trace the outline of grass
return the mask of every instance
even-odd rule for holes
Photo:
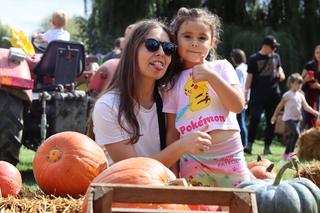
[[[18,170],[21,172],[23,182],[23,186],[24,188],[28,188],[32,191],[36,191],[40,189],[39,188],[35,181],[33,173],[33,169],[32,164],[35,153],[35,152],[31,150],[26,148],[23,146],[20,151],[19,159],[19,163],[17,165]]]
[[[20,161],[17,167],[21,173],[22,174],[23,182],[23,187],[26,187],[33,191],[39,190],[39,188],[35,181],[33,174],[32,166],[32,162],[35,154],[35,152],[24,147],[21,148],[20,157]],[[274,141],[271,147],[272,155],[262,156],[264,158],[268,159],[273,162],[274,162],[276,166],[276,170],[278,171],[285,162],[281,158],[282,155],[284,151],[284,147],[277,141]],[[263,153],[263,149],[264,145],[262,141],[256,141],[253,146],[253,150],[252,155],[245,154],[245,158],[247,162],[249,162],[253,160],[256,160],[258,154],[259,154]],[[288,179],[292,178],[294,173],[296,173],[292,170],[287,170],[287,171],[284,175],[283,179]]]

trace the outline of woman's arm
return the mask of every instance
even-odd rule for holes
[[[206,133],[208,126],[204,126],[203,128],[198,131],[196,131],[183,138],[176,141],[167,146],[165,149],[158,153],[150,157],[154,158],[154,159],[158,160],[168,167],[172,167],[174,164],[182,155],[187,153],[192,154],[198,154],[196,155],[206,154],[203,152],[209,149],[210,149],[211,143],[211,139],[212,139],[210,135]]]
[[[319,112],[313,109],[306,101],[304,95],[303,98],[302,105],[304,109],[304,110],[312,114],[317,117],[319,116]]]
[[[137,157],[137,155],[134,148],[132,144],[130,144],[129,140],[130,139],[126,140],[110,144],[104,145],[110,156],[113,161],[116,162],[129,158],[133,157]]]
[[[204,154],[204,151],[209,149],[211,144],[211,136],[205,132],[208,127],[209,126],[205,126],[204,128],[189,135],[170,144],[163,150],[149,157],[153,158],[161,162],[169,168],[173,166],[182,155],[186,153],[195,154]],[[114,162],[122,160],[133,157],[138,157],[134,149],[133,145],[129,143],[129,140],[125,140],[111,144],[105,145],[106,150],[107,148],[108,153]]]
[[[166,146],[168,146],[175,142],[180,138],[180,134],[179,133],[176,129],[175,126],[176,114],[170,113],[166,113],[167,126],[166,133]],[[174,172],[177,177],[179,173],[179,164],[178,160],[177,160],[170,169]]]

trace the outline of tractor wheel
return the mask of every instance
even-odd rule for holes
[[[19,161],[19,155],[21,146],[21,142],[23,130],[23,119],[24,105],[24,101],[4,91],[0,91],[0,150],[0,160],[9,162],[15,166]]]

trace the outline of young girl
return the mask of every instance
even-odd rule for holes
[[[294,73],[289,76],[287,85],[288,83],[289,90],[283,95],[281,100],[276,109],[271,119],[271,123],[274,124],[276,121],[277,116],[280,111],[284,106],[283,122],[284,120],[289,132],[289,136],[287,139],[286,147],[285,151],[283,155],[283,159],[287,160],[294,155],[294,151],[296,143],[300,133],[299,127],[299,123],[302,119],[301,108],[317,117],[320,114],[316,110],[312,109],[307,103],[303,93],[302,94],[301,88],[303,80],[302,76],[298,73]]]
[[[167,144],[169,145],[179,138],[183,138],[193,132],[197,132],[204,126],[208,126],[207,131],[211,137],[211,146],[207,149],[203,149],[201,154],[185,154],[180,159],[180,176],[186,178],[193,184],[209,186],[233,187],[245,180],[250,179],[250,174],[246,166],[236,114],[242,111],[244,107],[244,96],[235,71],[230,63],[226,60],[214,60],[211,62],[204,61],[210,49],[215,47],[219,36],[220,28],[220,22],[218,17],[205,10],[195,8],[191,9],[181,8],[178,12],[171,25],[174,34],[178,45],[178,53],[183,71],[168,79],[170,83],[164,94],[164,102],[163,111],[167,113]]]
[[[153,19],[139,21],[132,30],[122,53],[114,75],[109,87],[102,91],[101,95],[96,102],[92,114],[92,125],[89,130],[93,130],[96,143],[106,149],[109,164],[133,157],[150,157],[158,160],[168,167],[171,167],[183,154],[188,153],[198,154],[201,153],[200,148],[207,148],[211,143],[211,136],[203,132],[191,134],[175,143],[161,150],[162,138],[160,129],[162,125],[158,122],[162,117],[157,111],[161,111],[161,107],[157,102],[159,95],[154,93],[158,90],[158,81],[165,75],[171,64],[172,56],[176,50],[176,46],[170,41],[169,32],[163,23]]]

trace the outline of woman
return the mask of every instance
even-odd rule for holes
[[[320,83],[319,85],[320,79],[320,45],[317,45],[314,50],[314,53],[313,60],[309,61],[305,66],[302,72],[303,81],[303,85],[302,89],[305,93],[306,100],[309,105],[315,110],[319,111],[319,105],[318,101],[320,89]],[[304,111],[304,121],[301,125],[301,131],[305,126],[308,128],[315,127],[315,125],[316,117],[313,115],[309,113]]]
[[[160,151],[160,135],[156,102],[154,91],[157,91],[158,81],[163,78],[170,64],[176,48],[174,44],[170,42],[168,30],[163,24],[155,20],[145,20],[137,23],[127,41],[114,76],[111,83],[108,88],[97,101],[94,107],[92,115],[94,136],[97,143],[106,149],[109,162],[115,162],[132,157],[143,156],[147,156],[158,160],[168,167],[174,164],[183,154],[188,153],[200,154],[210,146],[211,137],[205,132],[205,128],[192,134],[188,137],[180,140],[180,143],[174,143]]]

